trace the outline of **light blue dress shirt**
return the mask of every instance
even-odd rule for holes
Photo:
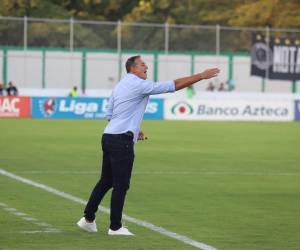
[[[134,142],[138,141],[137,140],[140,129],[140,125],[143,119],[143,117],[148,101],[150,95],[172,92],[176,91],[175,90],[175,85],[174,81],[159,82],[155,82],[148,80],[144,80],[133,74],[129,73],[124,76],[124,77],[114,88],[111,95],[109,102],[108,108],[106,114],[107,119],[110,120],[103,133],[112,134],[120,134],[125,132],[130,131],[134,133]]]

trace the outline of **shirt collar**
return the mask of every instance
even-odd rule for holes
[[[127,73],[126,77],[135,78],[140,80],[144,80],[143,79],[132,73]]]

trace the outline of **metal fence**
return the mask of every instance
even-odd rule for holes
[[[17,47],[26,50],[30,48],[61,48],[70,52],[88,49],[113,51],[119,54],[119,59],[122,53],[129,51],[140,51],[152,53],[155,51],[166,54],[175,53],[194,53],[217,56],[231,53],[243,53],[248,54],[251,47],[251,38],[253,33],[259,32],[267,36],[288,37],[300,39],[300,30],[294,29],[275,29],[267,27],[263,28],[239,27],[232,27],[216,25],[189,25],[142,23],[137,23],[97,21],[87,21],[71,19],[52,19],[23,17],[0,17],[0,47],[12,48]],[[230,58],[228,67],[232,67],[232,58]],[[228,76],[229,80],[233,76]]]
[[[168,52],[171,51],[199,51],[214,52],[218,54],[224,51],[249,51],[251,40],[251,36],[253,32],[260,32],[268,36],[290,36],[300,39],[300,30],[294,29],[253,28],[247,27],[232,27],[216,25],[183,25],[171,24],[137,23],[93,21],[85,21],[72,19],[53,19],[22,17],[0,17],[0,46],[21,46],[25,49],[29,47],[52,47],[67,48],[72,50],[79,48],[109,49],[126,50],[156,50]]]

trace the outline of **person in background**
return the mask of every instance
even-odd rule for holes
[[[212,81],[210,81],[206,89],[208,91],[209,91],[213,92],[215,88],[215,87]]]
[[[221,91],[226,91],[225,83],[223,82],[221,82],[219,87],[218,90],[218,91],[223,92]]]
[[[235,81],[232,79],[231,79],[227,81],[228,91],[233,91],[235,88]]]
[[[0,96],[3,96],[4,94],[4,87],[3,83],[0,83]]]
[[[192,97],[196,94],[193,86],[188,86],[186,89],[186,94],[188,99],[194,98]]]
[[[16,86],[14,86],[14,85],[11,81],[8,83],[8,87],[6,89],[7,95],[10,96],[18,96],[18,90]]]
[[[69,94],[70,97],[77,97],[78,95],[77,86],[74,86]]]

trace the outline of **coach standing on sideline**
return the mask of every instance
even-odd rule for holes
[[[172,92],[185,88],[201,80],[216,77],[220,70],[216,68],[206,70],[201,73],[167,82],[154,82],[147,80],[147,66],[141,58],[141,56],[135,56],[128,59],[126,63],[126,69],[127,73],[124,77],[115,87],[112,92],[109,103],[107,114],[109,122],[104,131],[102,138],[102,148],[103,152],[102,171],[100,179],[94,188],[84,211],[84,216],[78,221],[77,225],[84,230],[91,232],[97,232],[95,220],[95,214],[101,201],[108,190],[112,188],[110,220],[111,222],[108,232],[109,235],[133,235],[130,231],[121,225],[122,214],[126,193],[129,187],[134,158],[134,144],[139,140],[144,140],[145,137],[140,127],[146,107],[150,95]]]

